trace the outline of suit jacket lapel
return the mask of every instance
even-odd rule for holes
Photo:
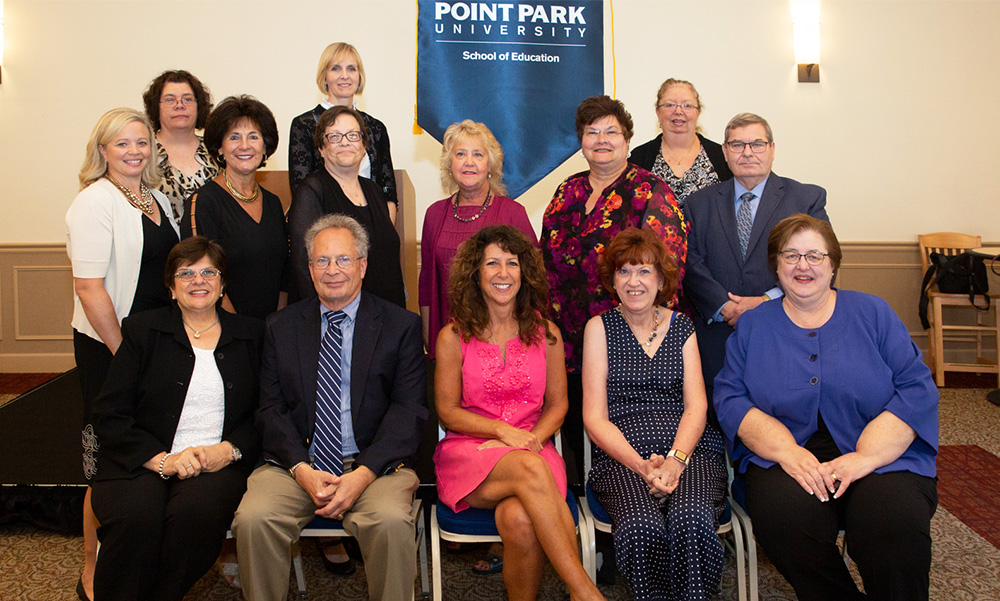
[[[716,209],[719,213],[719,218],[723,226],[722,231],[727,241],[734,258],[737,264],[742,265],[743,261],[739,243],[738,231],[735,213],[735,190],[733,182],[726,182],[726,185],[720,186],[719,193],[715,203]]]
[[[359,309],[357,314],[353,340],[351,379],[351,409],[355,422],[355,428],[357,428],[357,419],[360,413],[360,407],[363,401],[371,361],[376,345],[381,327],[381,322],[378,309],[368,294],[362,292]]]
[[[751,231],[750,239],[748,245],[747,254],[748,258],[762,237],[765,245],[771,228],[770,222],[773,215],[784,195],[784,185],[780,178],[772,172],[769,176],[759,203]]]
[[[302,398],[308,408],[308,432],[313,432],[315,422],[319,351],[320,343],[320,311],[318,298],[314,298],[313,302],[305,303],[298,324],[296,335],[296,345],[294,349],[282,349],[282,351],[297,354],[298,364],[300,366]]]

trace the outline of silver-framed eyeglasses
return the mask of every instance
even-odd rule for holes
[[[206,280],[214,280],[220,276],[220,272],[218,269],[206,267],[198,271],[192,269],[186,268],[178,270],[174,275],[174,277],[183,281],[188,282],[194,280],[199,274]]]
[[[673,111],[679,107],[685,112],[693,110],[699,110],[700,106],[694,104],[684,103],[680,104],[672,102],[665,102],[657,105],[657,108],[664,108],[669,111]]]
[[[333,132],[324,134],[324,137],[328,144],[339,144],[344,137],[351,142],[358,142],[362,140],[362,135],[360,131],[350,131],[345,133]]]
[[[179,98],[169,96],[161,99],[160,103],[172,107],[179,103],[185,107],[194,105],[197,102],[195,97],[191,96],[186,96]]]
[[[787,250],[785,251],[780,251],[779,254],[784,262],[789,265],[797,265],[803,256],[809,265],[817,266],[821,264],[829,254],[816,251],[811,251],[803,254],[795,251]]]
[[[320,270],[327,270],[331,264],[336,264],[340,269],[347,270],[353,266],[356,260],[357,260],[363,257],[352,257],[344,255],[345,256],[331,257],[319,257],[309,260],[312,266]]]
[[[750,147],[753,153],[758,154],[764,152],[770,144],[770,142],[763,140],[755,140],[751,142],[735,141],[724,142],[731,152],[738,153],[742,153],[746,147]]]

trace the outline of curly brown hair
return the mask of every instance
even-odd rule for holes
[[[160,114],[160,104],[162,91],[166,83],[184,83],[190,86],[195,97],[197,108],[196,129],[204,129],[208,117],[213,107],[210,90],[195,76],[186,70],[169,70],[162,73],[152,81],[143,95],[143,102],[146,114],[149,118],[156,132],[161,129]]]
[[[265,154],[259,166],[264,167],[267,159],[273,155],[279,143],[279,134],[274,116],[268,107],[252,96],[245,95],[227,97],[210,114],[204,132],[204,142],[209,153],[220,167],[226,167],[226,160],[220,153],[224,137],[243,120],[248,121],[259,130],[265,144]]]
[[[481,339],[491,323],[480,283],[480,272],[486,249],[491,244],[497,244],[503,251],[517,255],[520,266],[521,283],[516,299],[514,316],[518,324],[519,338],[523,344],[530,346],[540,343],[539,329],[544,327],[546,340],[552,344],[556,341],[547,321],[549,284],[541,253],[532,241],[519,230],[509,225],[496,225],[482,228],[459,247],[451,266],[448,287],[448,294],[451,317],[460,336],[466,343],[473,337]]]
[[[631,115],[620,100],[614,99],[606,95],[600,95],[587,98],[581,102],[577,109],[575,123],[578,140],[582,142],[585,128],[598,120],[608,116],[614,117],[619,123],[626,142],[630,141],[634,133]]]
[[[658,292],[655,300],[655,304],[663,304],[673,299],[677,288],[679,271],[676,261],[667,248],[662,239],[651,230],[635,228],[624,230],[615,236],[601,257],[598,266],[598,274],[602,283],[615,300],[621,301],[614,286],[614,274],[625,265],[651,264],[656,269],[663,281],[663,285]]]

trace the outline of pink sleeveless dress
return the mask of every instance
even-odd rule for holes
[[[544,335],[539,343],[526,348],[518,338],[507,341],[507,360],[505,365],[499,346],[486,343],[473,338],[467,343],[462,340],[462,407],[485,417],[499,420],[528,431],[536,424],[541,414],[546,384],[546,346]],[[481,450],[476,448],[488,439],[468,436],[454,432],[449,432],[438,444],[434,456],[439,500],[454,511],[458,512],[470,507],[463,499],[483,482],[496,464],[505,454],[521,447],[498,447]],[[561,494],[566,495],[566,472],[564,462],[550,439],[540,453],[549,465]]]

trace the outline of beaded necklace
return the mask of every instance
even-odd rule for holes
[[[492,192],[488,191],[487,196],[483,203],[482,207],[478,213],[470,218],[463,218],[458,215],[459,197],[460,192],[456,192],[452,200],[453,214],[456,219],[464,223],[469,223],[474,221],[483,215],[490,205],[492,200]]]
[[[153,204],[154,200],[152,195],[148,188],[140,181],[140,192],[141,198],[137,196],[132,190],[116,181],[108,172],[105,176],[126,198],[130,203],[138,209],[151,216],[154,214]]]

